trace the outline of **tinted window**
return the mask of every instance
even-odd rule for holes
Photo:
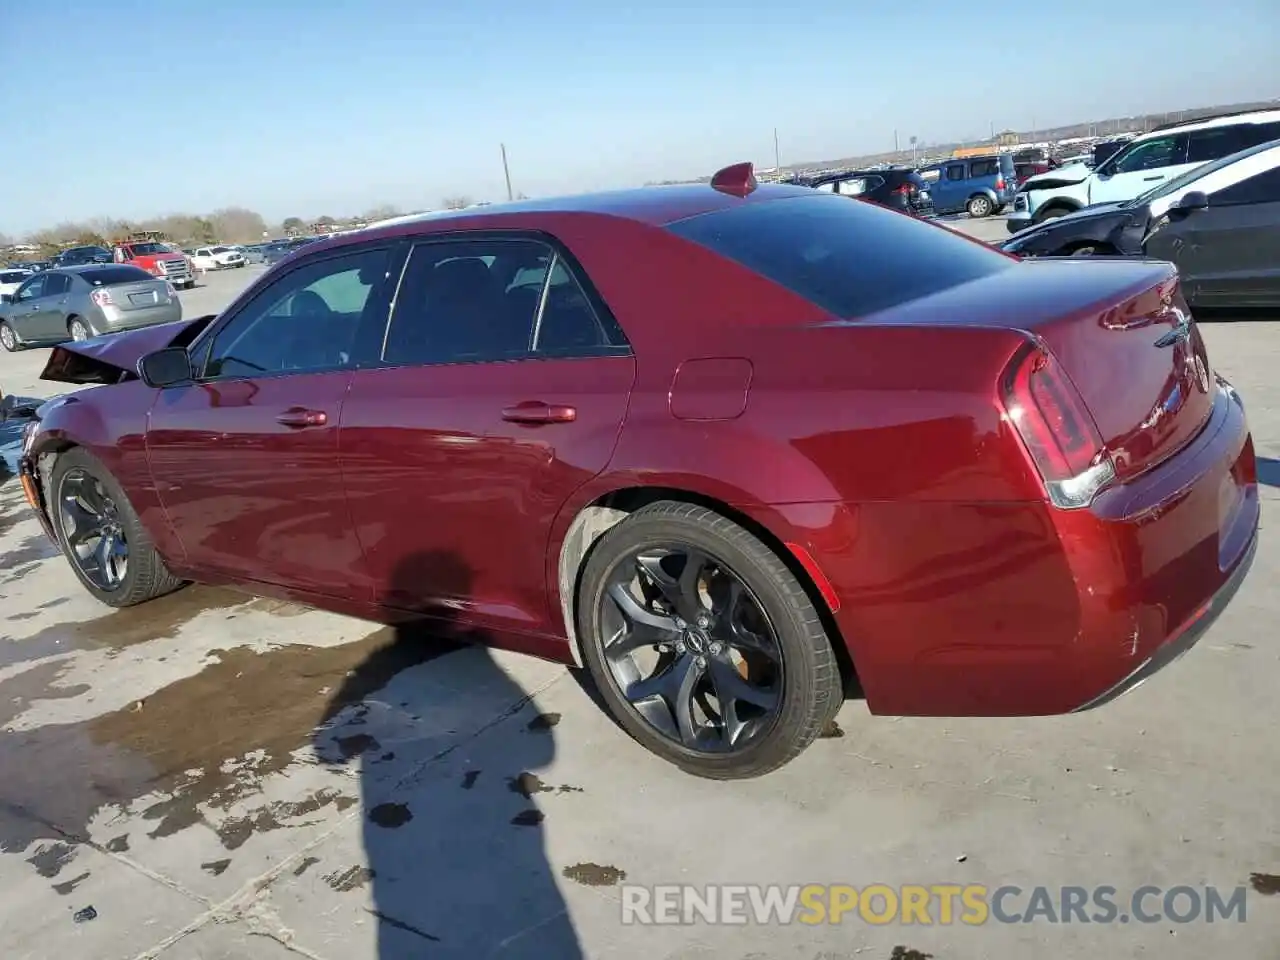
[[[1280,202],[1280,167],[1276,167],[1214,193],[1212,199],[1212,205],[1217,206],[1241,204]]]
[[[1250,145],[1246,141],[1241,127],[1220,127],[1189,132],[1188,137],[1188,153],[1186,163],[1202,163],[1221,158],[1245,148]]]
[[[54,296],[66,293],[70,288],[70,278],[63,274],[51,274],[46,274],[43,296]]]
[[[368,250],[332,257],[295,268],[260,291],[215,334],[204,370],[205,377],[253,377],[261,374],[307,372],[341,368],[350,362],[357,330],[365,312],[379,302],[375,294],[385,278],[388,261],[387,250]]]
[[[503,360],[539,354],[583,354],[617,343],[610,323],[602,321],[570,268],[547,245],[533,240],[496,239],[418,244],[412,251],[398,291],[382,357],[389,363],[427,364]]]
[[[874,313],[1011,267],[1012,261],[1000,253],[942,228],[926,224],[868,204],[843,202],[819,196],[753,203],[671,224],[669,230],[742,264],[840,317],[849,318]]]
[[[950,165],[946,169],[946,178],[950,181],[960,181],[966,179],[966,170],[963,164]]]
[[[158,242],[131,243],[127,249],[131,255],[136,256],[151,255],[170,252],[167,246]]]
[[[1117,156],[1107,172],[1117,174],[1130,173],[1185,163],[1186,140],[1184,135],[1171,135],[1164,137],[1155,137],[1132,145]]]
[[[1244,136],[1250,146],[1280,139],[1280,121],[1271,123],[1250,125],[1245,128]]]
[[[978,177],[993,176],[1000,172],[1000,164],[998,160],[994,159],[974,160],[970,165],[970,177]]]
[[[80,276],[87,282],[94,286],[108,286],[118,284],[154,280],[153,276],[140,268],[129,265],[124,264],[113,266],[107,266],[81,271]]]
[[[26,271],[19,271],[17,272],[0,272],[0,283],[10,284],[15,283],[19,283],[29,275]]]

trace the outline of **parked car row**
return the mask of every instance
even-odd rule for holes
[[[1003,244],[1004,251],[1021,257],[1138,256],[1166,260],[1177,266],[1185,296],[1192,307],[1248,308],[1280,306],[1280,133],[1279,138],[1191,168],[1129,200],[1091,205],[1063,216],[1046,219],[1022,230]]]

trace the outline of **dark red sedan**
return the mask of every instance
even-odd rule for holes
[[[797,186],[758,186],[745,164],[705,184],[513,204],[410,219],[308,245],[269,271],[219,316],[56,347],[45,379],[104,384],[47,404],[24,438],[23,487],[86,589],[110,606],[133,606],[192,580],[223,583],[383,621],[427,620],[489,638],[493,644],[587,667],[618,720],[641,743],[693,774],[721,778],[758,776],[789,761],[810,743],[853,689],[880,715],[1043,715],[1094,707],[1131,688],[1190,646],[1232,597],[1252,562],[1259,516],[1255,458],[1241,398],[1213,372],[1170,265],[1148,261],[1016,260],[934,224]]]

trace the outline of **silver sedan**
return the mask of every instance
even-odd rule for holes
[[[11,294],[0,295],[0,345],[11,352],[27,346],[85,339],[139,327],[181,320],[182,307],[175,290],[166,280],[156,278],[137,267],[125,264],[93,264],[46,271],[33,275]]]

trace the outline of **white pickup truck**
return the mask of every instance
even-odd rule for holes
[[[244,267],[246,262],[243,254],[232,247],[220,245],[196,248],[191,258],[196,269],[205,272],[227,268]]]

